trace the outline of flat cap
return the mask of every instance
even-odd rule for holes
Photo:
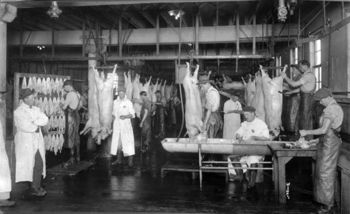
[[[198,84],[203,84],[211,82],[210,81],[208,76],[206,75],[203,75],[199,76]]]
[[[63,87],[68,85],[73,86],[73,81],[71,80],[65,80],[63,84]]]
[[[35,93],[35,90],[33,89],[27,88],[23,88],[25,89],[21,89],[20,94],[20,99],[24,99],[29,96]]]
[[[332,96],[332,92],[328,89],[326,88],[322,88],[317,91],[316,92],[313,97],[315,101],[316,100],[318,101],[324,98],[326,98],[330,96],[330,97]]]
[[[250,106],[246,106],[242,108],[242,112],[255,112],[256,110],[254,107]]]

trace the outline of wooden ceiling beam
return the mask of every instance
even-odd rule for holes
[[[145,19],[154,27],[156,27],[156,21],[149,12],[144,11],[140,11],[140,12]]]
[[[173,28],[174,27],[174,23],[170,20],[169,14],[168,16],[167,12],[161,12],[160,14],[161,16],[167,24],[168,26]]]
[[[129,19],[130,21],[131,22],[137,26],[137,28],[146,28],[146,23],[142,20],[136,16],[136,14],[128,12],[124,12],[123,15],[125,17]]]
[[[57,0],[59,7],[77,7],[92,6],[115,5],[126,5],[145,4],[149,4],[172,3],[197,3],[208,2],[208,0],[135,0],[129,1],[131,0],[101,0],[97,1],[95,0]],[[52,1],[42,0],[2,0],[1,3],[9,3],[19,8],[27,8],[46,7],[50,7]],[[237,1],[235,2],[252,1],[260,1],[258,0],[213,0],[210,2],[230,2]],[[323,0],[318,0],[321,1]]]

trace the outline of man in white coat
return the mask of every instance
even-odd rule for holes
[[[16,167],[16,182],[31,182],[31,188],[30,195],[41,197],[46,195],[46,191],[41,187],[42,175],[45,179],[46,174],[45,155],[45,148],[43,136],[40,128],[48,123],[48,117],[37,107],[33,105],[34,103],[35,94],[34,90],[27,88],[21,90],[20,96],[21,102],[17,109],[14,112],[14,123],[16,127],[16,132],[14,141],[15,143]]]
[[[125,88],[119,88],[118,94],[118,98],[114,101],[113,106],[113,116],[114,120],[113,125],[113,131],[111,147],[111,154],[116,156],[118,152],[117,160],[112,164],[121,164],[121,151],[125,157],[127,156],[129,157],[128,166],[133,168],[133,156],[135,153],[134,136],[131,122],[131,118],[135,118],[135,113],[132,102],[126,97],[125,92]]]
[[[262,141],[270,139],[269,131],[267,126],[265,122],[260,119],[256,117],[255,108],[250,106],[243,107],[243,113],[246,120],[242,123],[240,128],[236,131],[235,135],[235,139],[241,143],[247,143],[244,141]],[[262,175],[262,170],[249,170],[246,174],[246,180],[243,180],[243,196],[245,197],[246,192],[247,188],[251,188],[255,186],[255,183],[258,179],[261,183]],[[264,156],[251,155],[247,156],[240,157],[239,161],[240,161],[243,167],[258,167],[259,162],[263,161]],[[244,174],[247,170],[243,169]]]
[[[3,127],[1,121],[0,123],[0,207],[11,206],[15,205],[15,202],[10,200],[11,184],[11,176],[8,159],[5,146],[5,139],[3,133]]]

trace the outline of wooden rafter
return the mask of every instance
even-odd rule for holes
[[[154,27],[156,27],[156,21],[149,12],[145,11],[140,11],[140,12],[145,19]]]

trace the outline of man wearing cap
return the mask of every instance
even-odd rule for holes
[[[242,143],[245,141],[251,140],[253,141],[268,140],[270,139],[269,132],[268,128],[265,122],[260,119],[256,117],[255,108],[250,106],[244,107],[242,112],[246,121],[243,122],[240,127],[235,134],[235,139]],[[249,167],[258,166],[258,163],[264,159],[264,156],[259,156],[253,155],[251,156],[246,156],[240,157],[240,161],[243,167]],[[248,187],[254,187],[257,179],[257,171],[255,170],[249,170],[249,172],[246,176],[248,183]],[[243,185],[245,192],[246,190],[246,183],[244,180]],[[261,171],[259,175],[258,173],[258,178],[260,178]],[[243,171],[244,172],[248,171],[245,168]]]
[[[72,80],[66,80],[63,85],[63,90],[67,93],[64,101],[61,105],[62,109],[66,111],[67,117],[67,121],[66,123],[68,128],[66,129],[67,135],[65,142],[65,146],[70,149],[70,160],[64,164],[66,168],[67,167],[74,162],[75,159],[78,163],[80,160],[80,138],[79,131],[80,119],[79,112],[80,98],[80,94],[74,89]],[[76,153],[76,159],[74,158]]]
[[[133,156],[135,153],[134,136],[131,122],[131,118],[135,118],[135,113],[132,102],[127,98],[125,94],[126,90],[125,88],[118,88],[118,98],[114,101],[113,106],[113,120],[114,118],[113,127],[113,131],[111,147],[111,155],[117,155],[117,160],[113,163],[121,164],[122,160],[121,152],[123,153],[124,157],[128,157],[129,161],[128,162],[128,167],[133,167]]]
[[[35,95],[34,90],[27,88],[21,90],[20,95],[21,103],[14,112],[14,122],[16,129],[15,139],[14,140],[15,144],[16,166],[16,182],[30,182],[31,184],[30,194],[34,196],[42,196],[46,195],[46,191],[42,188],[41,184],[42,176],[45,177],[46,175],[45,152],[45,148],[43,136],[40,128],[48,123],[48,118],[38,107],[34,106],[34,101]]]
[[[281,75],[288,84],[295,89],[291,91],[286,92],[285,95],[288,95],[300,92],[300,104],[298,117],[299,123],[298,121],[298,126],[299,126],[297,130],[304,129],[313,129],[312,110],[312,97],[314,92],[316,88],[316,78],[315,76],[310,68],[310,63],[306,60],[301,60],[299,63],[299,69],[302,73],[301,79],[294,81],[287,77],[286,73],[282,71]],[[309,139],[313,138],[310,135]]]
[[[330,213],[334,204],[334,198],[336,175],[336,171],[339,153],[339,151],[342,141],[339,134],[343,120],[344,114],[342,109],[332,96],[332,93],[327,88],[321,88],[315,93],[314,98],[315,100],[320,102],[321,105],[326,106],[320,119],[320,126],[318,129],[308,130],[300,130],[300,134],[302,137],[310,135],[321,135],[317,150],[317,155],[315,176],[314,185],[314,197],[316,201],[322,205],[318,211],[318,213]]]
[[[220,102],[220,95],[218,91],[210,84],[209,76],[207,75],[200,75],[198,83],[199,85],[204,92],[205,94],[205,114],[204,121],[203,125],[204,129],[208,131],[208,138],[212,138],[216,137],[218,131],[222,125],[222,120],[218,110],[219,110]]]

